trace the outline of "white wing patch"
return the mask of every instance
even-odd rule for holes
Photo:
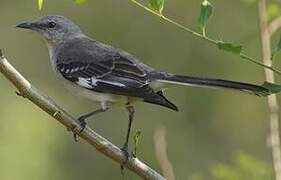
[[[91,85],[91,81],[90,80],[92,79],[88,78],[78,78],[78,81],[76,83],[81,86],[87,88],[91,89],[92,88],[94,87]]]
[[[125,85],[121,83],[117,82],[114,82],[108,81],[92,78],[78,78],[78,81],[76,83],[80,86],[90,89],[95,88],[93,87],[97,86],[97,83],[100,82],[101,82],[117,86],[121,87],[125,87]]]
[[[117,82],[108,81],[92,78],[91,78],[93,86],[94,85],[98,85],[95,83],[99,82],[103,82],[109,84],[110,84],[121,87],[125,87],[125,85],[121,83]]]

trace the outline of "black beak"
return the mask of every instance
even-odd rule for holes
[[[28,29],[32,29],[36,26],[34,25],[36,24],[28,22],[24,22],[24,23],[19,24],[15,27],[20,28]]]

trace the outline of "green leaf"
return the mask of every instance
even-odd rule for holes
[[[203,36],[206,36],[206,26],[208,21],[212,14],[213,10],[213,5],[207,0],[203,0],[201,4],[201,8],[200,15],[198,19],[199,26],[201,31],[202,31]]]
[[[281,34],[279,40],[279,41],[276,47],[272,52],[271,58],[273,61],[273,59],[277,52],[281,50]]]
[[[75,3],[78,4],[82,4],[86,2],[88,0],[75,0]]]
[[[164,1],[166,0],[149,0],[149,4],[152,9],[158,13],[162,15],[162,12],[164,8]]]
[[[281,85],[276,84],[267,82],[264,82],[262,86],[263,87],[267,89],[269,91],[260,93],[256,94],[258,95],[267,96],[271,94],[275,94],[281,92]]]
[[[140,130],[137,130],[133,137],[134,143],[134,155],[137,155],[137,148],[139,144],[140,140],[141,132]]]
[[[38,0],[38,9],[41,10],[42,10],[43,6],[43,2],[45,1],[41,0]]]
[[[233,45],[232,43],[220,41],[217,41],[217,45],[219,49],[231,52],[235,54],[240,54],[242,51],[242,46],[240,45]]]

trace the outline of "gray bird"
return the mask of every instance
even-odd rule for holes
[[[158,105],[177,111],[179,109],[163,95],[163,90],[172,85],[194,86],[224,88],[246,92],[257,95],[269,95],[271,92],[264,87],[246,83],[216,79],[202,78],[178,75],[157,70],[146,65],[130,54],[124,51],[102,43],[83,34],[79,27],[67,18],[60,16],[54,15],[42,17],[34,21],[22,23],[16,27],[29,29],[39,33],[45,41],[49,50],[50,59],[52,67],[57,77],[62,80],[69,89],[80,95],[100,103],[101,107],[94,111],[81,116],[78,119],[83,129],[86,125],[86,119],[95,114],[106,111],[113,106],[119,106],[127,108],[129,115],[129,123],[127,131],[125,143],[122,149],[127,157],[128,155],[128,144],[132,122],[134,114],[134,102],[141,101]]]

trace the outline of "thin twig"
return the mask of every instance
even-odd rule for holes
[[[174,25],[175,26],[180,29],[193,35],[193,36],[203,40],[214,45],[218,46],[218,41],[199,33],[171,19],[167,17],[162,14],[160,14],[151,9],[150,8],[135,0],[130,0],[131,2],[147,11],[148,12],[156,16],[157,16],[164,21]],[[255,64],[259,66],[259,67],[266,68],[280,75],[281,75],[281,71],[277,69],[272,66],[269,66],[265,64],[261,63],[261,61],[254,58],[244,53],[240,53],[239,56],[242,59]]]
[[[50,98],[43,94],[37,89],[33,86],[15,69],[2,54],[0,50],[0,72],[17,88],[21,95],[27,98],[62,124],[68,129],[72,130],[75,133],[79,133],[81,128],[78,122],[70,115],[60,107],[53,101]],[[94,131],[88,127],[86,127],[83,132],[78,135],[85,140],[103,154],[120,164],[125,162],[126,158],[121,150],[113,144]],[[138,159],[132,157],[123,165],[144,179],[151,180],[166,180],[161,175]]]
[[[270,136],[269,136],[271,148],[272,149],[273,165],[274,167],[276,180],[281,180],[281,160],[280,147],[279,126],[279,107],[277,101],[277,96],[274,94],[268,97],[269,114],[270,122]],[[273,32],[272,28],[270,33],[270,28],[268,25],[268,23],[266,11],[266,0],[260,0],[258,4],[258,8],[260,23],[261,38],[262,42],[263,54],[263,59],[265,64],[269,66],[272,66],[271,55],[271,36]],[[266,81],[274,83],[275,81],[274,74],[273,72],[266,69],[265,70],[265,75]]]
[[[164,127],[162,127],[157,130],[156,131],[154,135],[155,153],[159,166],[160,166],[164,176],[168,180],[175,180],[175,176],[174,174],[173,167],[168,157],[167,150],[166,131]]]

